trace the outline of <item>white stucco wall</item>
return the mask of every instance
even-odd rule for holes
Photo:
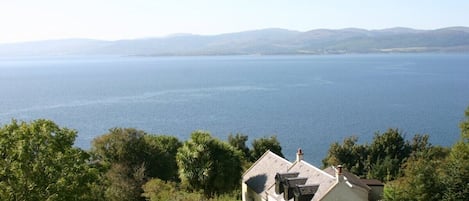
[[[248,187],[244,182],[242,185],[242,200],[245,201],[265,201],[263,198],[254,191]]]

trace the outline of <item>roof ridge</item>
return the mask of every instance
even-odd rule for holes
[[[273,152],[269,150],[268,150],[260,157],[245,171],[242,176],[243,177],[253,169],[264,157],[270,154],[271,154],[279,159],[285,161],[283,162],[287,162],[290,167],[292,164],[291,162],[279,156]]]
[[[287,168],[287,172],[291,172],[289,171],[300,161],[296,160],[292,163],[291,163],[290,167]]]
[[[336,178],[323,170],[305,161],[301,160],[300,162],[302,162],[307,165],[321,173],[331,178],[331,179],[335,179]]]
[[[343,175],[350,184],[353,185],[357,186],[370,190],[371,188],[365,183],[361,181],[360,177],[359,177],[353,173],[349,171],[345,170],[343,170]],[[336,166],[331,165],[333,166],[329,166],[336,171],[338,171],[337,170]]]

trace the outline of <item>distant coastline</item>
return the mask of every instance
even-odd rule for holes
[[[103,55],[126,56],[205,56],[228,55],[314,55],[347,54],[392,53],[469,53],[469,27],[452,27],[430,30],[421,30],[399,27],[379,30],[370,30],[354,28],[340,29],[315,29],[310,31],[302,32],[276,28],[249,31],[208,36],[204,35],[180,34],[165,37],[110,41],[87,39],[67,39],[0,44],[0,57],[17,56],[64,56],[77,55],[84,56]]]

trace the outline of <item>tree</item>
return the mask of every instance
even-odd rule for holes
[[[414,199],[409,198],[409,194],[406,188],[406,184],[403,184],[401,180],[396,180],[389,182],[384,186],[383,195],[383,200],[388,201],[414,201]]]
[[[447,153],[446,150],[436,147],[434,148],[430,148],[411,155],[403,166],[403,176],[395,180],[390,182],[386,186],[385,200],[405,200],[428,201],[437,201],[442,199],[443,194],[445,187],[441,181],[440,173],[442,165]]]
[[[165,181],[158,179],[152,179],[146,183],[143,187],[144,191],[143,196],[149,201],[202,201],[200,200],[207,201],[238,201],[237,197],[230,194],[225,194],[213,197],[208,199],[204,197],[204,195],[198,192],[187,192],[180,189],[177,183],[169,181]]]
[[[469,107],[468,107],[465,112],[465,121],[461,122],[460,124],[461,136],[461,140],[462,142],[467,144],[469,141]]]
[[[172,182],[166,182],[162,180],[158,179],[152,179],[143,185],[144,192],[143,195],[147,200],[152,201],[161,201],[166,200],[164,201],[180,200],[178,192],[176,188],[175,189],[176,184]]]
[[[270,137],[265,137],[257,139],[255,139],[252,143],[251,157],[251,161],[255,161],[260,157],[268,150],[269,150],[278,155],[281,157],[285,157],[282,153],[282,149],[279,141],[278,141],[276,136],[272,136]]]
[[[429,141],[429,135],[427,134],[423,135],[417,134],[412,138],[412,140],[409,144],[411,150],[411,154],[414,155],[419,153],[426,152],[431,149],[433,148],[430,142]]]
[[[33,200],[87,200],[100,199],[88,195],[98,175],[96,169],[90,167],[89,162],[89,155],[85,152],[78,148],[74,148],[73,144],[76,137],[76,131],[60,127],[50,120],[39,119],[29,123],[23,122],[19,123],[15,120],[0,129],[0,200],[22,200],[26,201]]]
[[[145,132],[131,128],[112,128],[109,133],[100,136],[94,139],[93,142],[92,152],[101,166],[105,166],[103,176],[106,180],[105,195],[106,199],[111,201],[130,200],[145,200],[139,195],[144,192],[140,187],[145,183],[146,177],[145,170],[145,163],[146,157],[145,152],[146,148],[144,138],[146,134]]]
[[[382,181],[389,181],[394,179],[398,177],[400,172],[400,168],[406,158],[410,155],[411,151],[411,147],[405,140],[403,136],[398,129],[389,129],[384,133],[380,134],[379,132],[375,133],[373,141],[369,146],[369,154],[367,160],[367,170],[368,178],[378,179]]]
[[[176,157],[177,159],[179,170],[179,176],[185,186],[186,184],[190,190],[202,190],[207,197],[211,197],[215,195],[231,191],[238,186],[241,178],[242,167],[241,166],[241,153],[228,144],[212,137],[209,133],[201,131],[196,131],[191,134],[191,138],[183,144],[183,146],[179,149]]]
[[[366,158],[367,160],[368,150],[366,146],[357,144],[358,138],[359,137],[353,136],[344,139],[343,144],[340,144],[336,142],[331,145],[328,152],[327,156],[323,160],[323,166],[326,167],[336,165],[341,165],[347,168],[351,172],[357,175],[362,176],[366,175],[365,164]]]
[[[175,158],[177,151],[181,144],[178,139],[174,137],[161,135],[161,136],[147,134],[143,131],[130,128],[112,128],[110,132],[94,139],[93,144],[92,151],[102,166],[108,167],[104,176],[107,179],[106,196],[109,200],[144,200],[140,195],[144,190],[140,187],[150,178],[159,178],[165,180],[177,181],[177,166]]]
[[[469,106],[465,112],[465,120],[460,124],[461,134],[461,138],[452,148],[445,166],[444,171],[443,181],[446,187],[447,187],[445,192],[444,199],[449,201],[464,200],[469,200],[469,138]]]
[[[100,162],[109,164],[118,163],[123,164],[127,166],[140,166],[145,159],[144,151],[145,149],[145,145],[144,136],[147,134],[143,131],[134,129],[135,128],[113,128],[109,130],[109,133],[102,135],[98,137],[93,140],[92,145],[93,145],[91,150]]]
[[[163,135],[145,135],[144,138],[146,148],[145,151],[146,161],[145,161],[147,176],[157,178],[167,181],[169,180],[174,181],[178,181],[178,169],[176,161],[177,150],[183,145],[176,137]]]
[[[411,141],[406,141],[401,133],[398,129],[389,129],[383,133],[376,132],[371,144],[367,144],[361,145],[357,144],[358,138],[354,136],[345,138],[342,144],[336,142],[330,145],[327,155],[323,160],[323,167],[341,164],[351,172],[361,177],[366,177],[376,179],[389,181],[398,178],[401,174],[400,168],[406,161],[408,157],[424,152],[428,154],[443,154],[440,156],[445,156],[445,151],[440,147],[433,147],[429,142],[429,136],[416,134]]]
[[[182,144],[176,137],[163,135],[151,135],[147,134],[143,131],[130,128],[112,128],[108,134],[105,134],[94,139],[93,144],[92,151],[99,161],[109,164],[119,164],[127,166],[131,169],[134,169],[143,165],[145,170],[145,175],[148,177],[156,177],[165,180],[177,180],[177,166],[175,157],[178,149]]]
[[[242,153],[244,158],[249,159],[250,155],[250,151],[248,147],[246,145],[247,139],[248,141],[248,137],[249,136],[238,133],[235,135],[230,134],[228,137],[228,143],[232,146],[238,150]]]
[[[404,175],[396,180],[389,183],[385,186],[384,196],[386,200],[442,200],[450,201],[469,200],[469,164],[469,107],[465,113],[466,117],[465,121],[461,122],[460,126],[461,130],[461,138],[450,150],[446,148],[435,146],[430,146],[428,142],[428,137],[422,136],[416,136],[411,144],[413,152],[407,160],[404,166]]]
[[[113,201],[135,201],[144,200],[141,195],[143,192],[142,185],[146,182],[146,177],[144,173],[145,169],[143,165],[141,166],[136,166],[132,167],[117,163],[111,165],[111,168],[105,173],[105,177],[108,183],[105,193],[106,200]]]

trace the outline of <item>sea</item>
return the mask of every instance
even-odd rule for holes
[[[430,54],[370,54],[356,55],[220,56],[162,57],[71,56],[6,58],[0,58],[0,122],[2,126],[14,120],[27,121],[41,118],[50,119],[63,127],[74,129],[79,132],[74,145],[89,150],[93,138],[106,133],[113,127],[137,128],[151,134],[173,135],[184,141],[190,137],[191,132],[198,130],[208,131],[215,137],[225,141],[229,134],[241,133],[249,136],[248,146],[254,139],[276,135],[286,159],[294,160],[297,149],[301,148],[305,154],[305,160],[317,166],[321,165],[331,143],[343,141],[346,137],[357,136],[360,143],[371,143],[375,132],[384,132],[390,128],[397,128],[410,140],[414,134],[429,134],[431,144],[451,147],[460,137],[459,123],[464,119],[464,111],[469,105],[469,54]]]

